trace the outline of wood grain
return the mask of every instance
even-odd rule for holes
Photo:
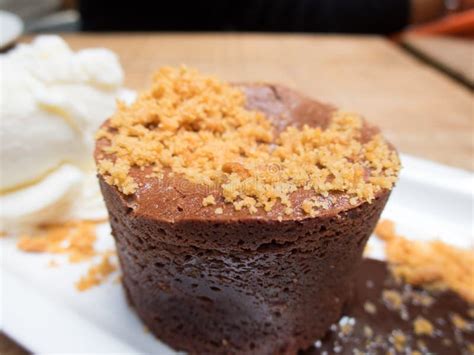
[[[474,170],[474,103],[472,93],[445,75],[421,62],[381,37],[300,35],[198,34],[137,34],[133,35],[74,35],[65,37],[74,49],[99,46],[107,47],[117,52],[125,69],[127,86],[137,89],[146,87],[154,70],[160,66],[186,64],[233,81],[264,81],[281,83],[300,90],[309,95],[334,104],[348,110],[360,112],[380,126],[391,141],[403,152],[462,168]]]
[[[233,81],[261,81],[281,83],[300,90],[318,99],[336,104],[342,108],[363,113],[367,118],[380,126],[392,142],[403,152],[470,170],[474,170],[474,103],[472,93],[443,74],[413,58],[385,39],[378,37],[354,37],[306,35],[284,35],[208,34],[192,35],[160,34],[84,35],[65,35],[70,45],[75,49],[100,46],[110,48],[119,55],[126,74],[126,84],[133,89],[145,88],[154,70],[161,66],[186,64]],[[0,334],[1,354],[22,355],[26,353],[23,349],[15,347],[5,336]]]

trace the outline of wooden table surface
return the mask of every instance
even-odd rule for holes
[[[262,81],[280,83],[292,87],[321,100],[333,103],[345,109],[362,113],[370,120],[379,125],[392,142],[403,152],[457,167],[474,171],[474,104],[472,92],[438,71],[424,64],[381,37],[297,35],[202,34],[198,35],[185,34],[85,35],[65,35],[70,45],[75,49],[100,46],[110,48],[118,54],[125,71],[126,85],[134,89],[146,88],[151,75],[159,66],[185,64],[233,81]],[[24,354],[23,350],[7,342],[6,338],[0,335],[1,354],[17,355]]]
[[[410,34],[402,38],[403,43],[426,59],[440,66],[440,67],[471,85],[474,86],[474,40],[469,38],[458,38],[446,36],[431,36]]]

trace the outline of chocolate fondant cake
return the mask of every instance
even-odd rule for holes
[[[156,74],[152,88],[143,94],[130,106],[121,105],[116,114],[104,124],[97,138],[96,158],[102,192],[107,206],[123,272],[123,283],[129,300],[150,331],[173,348],[199,354],[293,354],[312,345],[338,319],[351,293],[353,279],[361,261],[362,252],[396,181],[399,165],[397,153],[380,135],[378,130],[356,115],[337,111],[331,106],[317,102],[282,86],[258,84],[230,85],[188,69],[163,68]]]

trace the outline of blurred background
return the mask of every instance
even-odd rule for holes
[[[474,31],[474,0],[258,0],[225,1],[213,0],[191,1],[153,1],[137,0],[133,1],[87,0],[0,0],[0,9],[16,15],[22,21],[24,33],[66,32],[142,32],[146,31],[189,32],[262,32],[370,34],[381,34],[400,44],[423,60],[427,60],[472,89],[474,84],[474,69],[472,54]],[[5,20],[1,32],[8,33]]]
[[[473,0],[322,0],[256,0],[226,1],[213,0],[191,1],[153,1],[137,0],[133,1],[87,0],[0,0],[0,8],[18,15],[23,20],[26,32],[65,31],[254,31],[276,32],[369,33],[389,34],[408,29],[413,30],[415,25],[417,32],[447,34],[472,37],[474,33],[472,14],[464,13],[462,17],[457,16],[470,9],[474,6]],[[447,16],[452,21],[446,22]]]

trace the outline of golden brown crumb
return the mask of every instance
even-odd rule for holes
[[[392,188],[401,165],[396,153],[378,133],[368,142],[362,143],[363,120],[355,114],[337,112],[326,129],[305,126],[300,129],[291,126],[277,136],[271,122],[260,112],[245,109],[245,96],[241,89],[188,68],[164,68],[160,69],[154,76],[151,89],[142,93],[132,105],[119,104],[116,112],[108,122],[108,126],[98,131],[97,140],[104,140],[98,160],[98,171],[110,185],[114,185],[125,194],[132,194],[139,188],[130,174],[131,169],[149,167],[156,173],[168,171],[172,174],[180,174],[193,183],[220,187],[226,202],[233,204],[236,209],[246,208],[253,214],[258,207],[270,212],[277,201],[286,207],[285,213],[290,215],[293,211],[289,195],[300,188],[313,191],[315,195],[327,197],[329,192],[334,191],[345,193],[353,205],[363,201],[371,202],[379,190]]]
[[[467,348],[468,352],[472,354],[474,354],[474,343],[468,343]]]
[[[369,339],[372,338],[374,333],[373,332],[372,328],[370,326],[364,325],[363,332],[364,332],[364,336]]]
[[[414,292],[410,294],[413,304],[420,305],[425,306],[423,307],[428,307],[432,305],[434,303],[435,299],[429,295],[424,293],[418,292]]]
[[[377,312],[377,308],[376,307],[372,302],[368,301],[367,300],[364,304],[364,309],[367,313],[371,314],[375,314]]]
[[[215,199],[213,195],[209,195],[203,199],[202,204],[205,207],[211,205],[215,205],[216,203]]]
[[[341,332],[344,336],[348,336],[351,335],[354,328],[351,324],[345,324],[341,325]]]
[[[45,226],[41,229],[37,235],[24,235],[20,237],[17,246],[20,250],[27,252],[44,252],[60,254],[68,254],[70,262],[77,262],[89,259],[96,255],[94,248],[94,244],[96,240],[95,227],[96,223],[87,221],[76,221],[60,224]]]
[[[235,173],[244,179],[250,177],[250,173],[249,172],[242,164],[234,162],[230,163],[224,163],[222,166],[222,171],[225,173],[230,174]]]
[[[353,206],[357,205],[359,203],[359,199],[356,197],[352,197],[349,199],[349,203]]]
[[[352,334],[353,330],[353,325],[349,324],[345,324],[341,326],[341,332],[343,335],[344,336],[348,336]]]
[[[81,291],[87,290],[91,287],[100,284],[112,272],[117,268],[111,263],[109,258],[116,254],[115,250],[108,250],[101,252],[96,251],[94,246],[96,239],[95,227],[98,222],[84,221],[71,221],[60,224],[43,226],[36,235],[24,235],[20,237],[17,246],[20,250],[27,252],[63,254],[68,255],[69,262],[74,263],[89,260],[95,256],[100,255],[102,258],[102,263],[91,267],[86,275],[81,277],[76,284],[76,288]],[[48,262],[48,267],[54,267],[58,266],[57,262],[53,259]]]
[[[317,213],[319,208],[320,209],[327,209],[331,208],[329,203],[326,199],[322,200],[317,199],[316,197],[311,197],[313,198],[308,198],[303,201],[301,207],[304,212],[312,217],[314,217]]]
[[[411,241],[402,236],[396,234],[393,222],[386,220],[378,224],[375,234],[386,242],[385,248],[388,261],[392,264],[391,270],[396,277],[401,279],[408,283],[415,285],[443,287],[448,287],[457,293],[469,302],[474,303],[474,267],[474,249],[467,250],[451,246],[438,240],[432,241]]]
[[[80,291],[84,291],[93,287],[99,285],[107,279],[109,275],[117,269],[117,265],[110,263],[110,256],[103,256],[100,263],[92,266],[88,270],[86,275],[82,276],[76,284],[76,288]]]
[[[395,225],[393,221],[386,219],[385,220],[381,220],[377,225],[374,232],[376,236],[385,241],[389,241],[393,239],[396,236],[395,231]]]
[[[105,176],[105,180],[110,184],[120,187],[120,190],[125,194],[131,194],[137,190],[138,184],[128,174],[130,170],[130,164],[126,160],[118,158],[113,163],[111,160],[105,159],[101,160],[97,166],[99,174]]]
[[[340,332],[340,336],[346,337],[350,336],[353,332],[355,324],[355,320],[354,318],[346,317],[342,317],[339,323]]]
[[[420,351],[416,350],[412,350],[411,353],[411,355],[422,355],[422,353]]]
[[[215,210],[215,214],[219,214],[217,215],[223,214],[223,209],[219,207],[220,208],[216,208]]]
[[[420,316],[418,316],[414,321],[413,323],[415,334],[420,335],[427,335],[431,336],[434,332],[434,328],[431,322],[424,318]]]
[[[397,330],[392,331],[391,337],[389,339],[390,341],[394,346],[398,352],[402,352],[404,349],[406,344],[406,340],[407,340],[405,335],[402,331],[397,329]]]
[[[402,306],[403,302],[401,294],[398,291],[394,290],[383,290],[382,294],[382,298],[384,302],[389,309],[396,310],[400,310]]]
[[[41,237],[39,237],[21,236],[17,244],[17,247],[22,250],[26,252],[44,252],[48,251],[49,245],[47,238]]]
[[[305,213],[309,215],[313,216],[315,215],[315,211],[313,209],[313,205],[309,199],[305,199],[302,204],[302,208]]]
[[[467,321],[462,317],[458,314],[456,313],[451,316],[451,320],[454,326],[458,329],[462,331],[468,331],[470,327],[468,321]]]

